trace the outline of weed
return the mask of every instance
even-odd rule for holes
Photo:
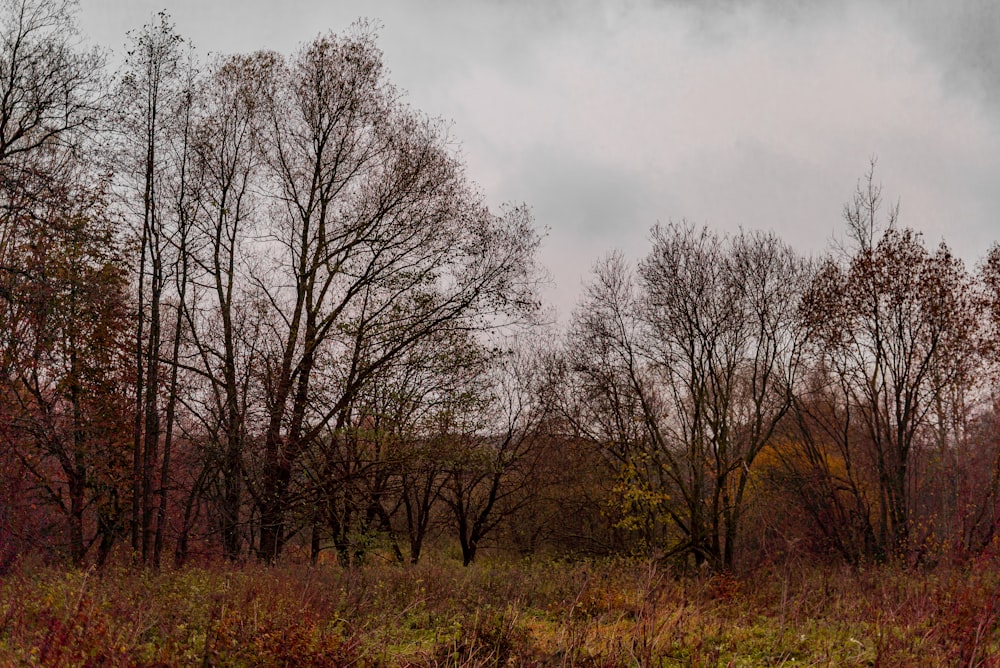
[[[740,575],[680,577],[656,564],[615,560],[603,562],[489,561],[468,568],[444,558],[415,565],[373,564],[353,566],[204,567],[154,573],[111,568],[100,573],[35,566],[17,568],[0,581],[0,665],[105,666],[507,666],[797,666],[1000,665],[1000,567],[990,561],[928,572],[888,567],[849,570],[822,566],[764,569]]]

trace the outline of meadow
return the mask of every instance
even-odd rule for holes
[[[667,567],[644,561],[616,560],[579,562],[490,558],[464,568],[453,556],[431,555],[416,567],[378,561],[364,565],[196,566],[157,572],[112,565],[102,571],[22,564],[0,582],[0,665],[85,666],[970,666],[1000,666],[999,568],[987,561],[924,572],[891,567],[852,568],[800,562],[761,568],[743,575],[679,575]]]

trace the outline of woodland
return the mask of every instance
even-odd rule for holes
[[[571,316],[560,325],[540,298],[547,277],[536,256],[544,236],[524,203],[492,208],[465,169],[449,125],[412,108],[387,76],[375,29],[361,20],[343,33],[323,33],[289,56],[272,52],[202,57],[163,13],[128,35],[129,50],[115,68],[77,32],[72,0],[5,0],[0,18],[0,662],[4,665],[426,665],[684,665],[997,665],[1000,646],[1000,244],[971,266],[907,226],[870,164],[843,208],[843,239],[818,257],[805,257],[773,233],[747,230],[732,234],[681,221],[654,226],[639,262],[612,251],[596,263]]]
[[[634,263],[614,251],[597,262],[570,319],[559,327],[538,296],[546,276],[535,255],[544,238],[527,204],[491,209],[463,165],[447,123],[415,111],[387,78],[375,30],[361,21],[342,34],[324,33],[291,55],[266,52],[202,58],[163,14],[129,34],[129,50],[116,70],[77,33],[72,1],[5,1],[0,29],[0,573],[35,566],[172,569],[191,564],[279,565],[396,563],[413,568],[427,559],[453,559],[468,567],[486,555],[576,560],[637,559],[704,579],[804,559],[834,568],[944,568],[996,559],[1000,542],[1000,374],[1000,245],[987,250],[974,268],[906,226],[871,165],[844,206],[844,241],[819,257],[804,257],[772,232],[725,233],[680,221],[652,227],[646,256]]]

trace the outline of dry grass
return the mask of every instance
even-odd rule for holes
[[[283,566],[274,568],[192,568],[155,574],[119,568],[102,572],[25,567],[0,583],[0,665],[91,666],[162,666],[185,665],[248,666],[856,666],[1000,666],[1000,625],[998,621],[1000,567],[990,561],[931,573],[884,568],[782,567],[742,576],[679,577],[655,565],[625,561],[573,564],[550,561],[486,561],[467,569],[443,557],[414,567],[381,564],[355,568]]]

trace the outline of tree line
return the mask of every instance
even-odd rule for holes
[[[526,205],[491,210],[466,173],[446,124],[412,109],[386,76],[375,33],[365,22],[318,37],[289,56],[265,51],[201,60],[164,13],[131,35],[123,64],[112,74],[101,53],[81,46],[71,1],[13,0],[4,4],[0,39],[0,568],[32,552],[48,559],[102,564],[116,552],[153,567],[196,559],[336,558],[347,565],[376,552],[416,564],[429,541],[453,546],[469,564],[482,545],[523,552],[639,554],[722,570],[799,551],[845,561],[927,562],[989,553],[996,548],[1000,505],[1000,448],[994,423],[1000,317],[1000,250],[995,246],[973,273],[943,245],[931,250],[885,206],[872,166],[845,212],[849,240],[820,259],[804,259],[773,233],[725,235],[681,222],[652,228],[649,254],[634,266],[618,253],[599,261],[569,324],[561,331],[545,320],[537,292],[545,276],[535,257],[541,239]]]

